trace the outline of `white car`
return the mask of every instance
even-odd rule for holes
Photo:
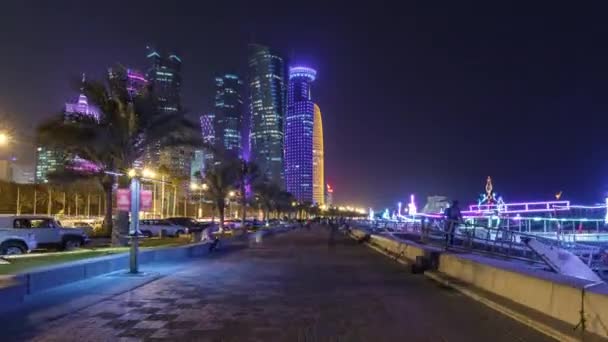
[[[32,250],[37,248],[37,243],[34,234],[29,232],[23,231],[17,231],[13,229],[0,229],[0,255],[9,255],[24,254],[29,252]]]
[[[156,236],[160,236],[163,231],[165,236],[178,237],[183,234],[188,234],[188,228],[173,224],[167,220],[157,219],[145,219],[139,221],[139,229],[142,235],[149,237]]]
[[[66,228],[62,227],[61,223],[51,216],[41,215],[0,215],[0,229],[10,233],[19,235],[26,234],[33,234],[39,248],[55,248],[65,250],[71,250],[80,247],[89,242],[89,239],[83,230],[75,228]]]

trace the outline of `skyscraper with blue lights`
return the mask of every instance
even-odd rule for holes
[[[231,74],[226,74],[220,77],[216,77],[215,82],[216,89],[214,106],[215,108],[215,120],[214,124],[215,140],[215,145],[218,150],[240,157],[242,153],[242,137],[241,139],[243,120],[243,105],[242,94],[243,82],[237,75]]]
[[[311,98],[311,85],[316,76],[316,70],[299,66],[290,68],[289,73],[289,81],[287,113],[285,120],[285,170],[286,188],[299,202],[313,202],[313,137],[315,106]]]
[[[283,58],[266,46],[251,44],[249,48],[249,81],[251,121],[250,146],[251,160],[257,164],[262,175],[284,189],[283,161],[284,153],[284,134],[283,129],[285,110],[286,85],[285,74],[285,64]]]

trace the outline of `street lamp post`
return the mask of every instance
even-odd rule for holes
[[[190,189],[193,190],[198,190],[198,196],[199,194],[198,203],[197,217],[201,218],[203,217],[202,212],[203,198],[203,191],[206,191],[208,188],[207,184],[204,184],[204,183],[200,185],[196,183],[191,183],[190,185]]]
[[[136,274],[139,272],[138,265],[138,261],[139,243],[138,239],[139,233],[139,216],[140,202],[139,204],[140,196],[141,184],[139,176],[134,170],[130,170],[129,175],[131,178],[130,188],[131,206],[130,214],[131,214],[129,230],[129,234],[131,238],[130,255],[130,274]]]
[[[130,219],[129,234],[131,238],[130,255],[130,273],[135,274],[139,273],[139,264],[138,260],[139,246],[139,237],[140,233],[139,226],[139,214],[141,206],[140,200],[141,190],[141,178],[154,179],[155,173],[145,168],[140,175],[136,170],[132,169],[128,171],[128,175],[131,179],[130,186],[130,196],[131,200],[130,213]]]

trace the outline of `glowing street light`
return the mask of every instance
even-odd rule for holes
[[[8,144],[10,140],[10,136],[6,133],[4,132],[0,132],[0,146],[3,146]]]
[[[156,173],[152,170],[150,169],[144,168],[142,172],[142,176],[146,178],[149,178],[154,179],[156,177]]]

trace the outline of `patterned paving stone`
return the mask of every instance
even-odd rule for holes
[[[342,237],[330,248],[327,243],[327,232],[320,227],[309,231],[298,231],[264,240],[262,244],[218,257],[193,261],[178,271],[132,290],[109,298],[40,326],[31,335],[15,336],[16,341],[182,341],[297,341],[307,342],[326,341],[365,342],[400,341],[550,341],[546,337],[463,296],[436,286],[422,277],[409,274],[400,266],[368,249]]]

